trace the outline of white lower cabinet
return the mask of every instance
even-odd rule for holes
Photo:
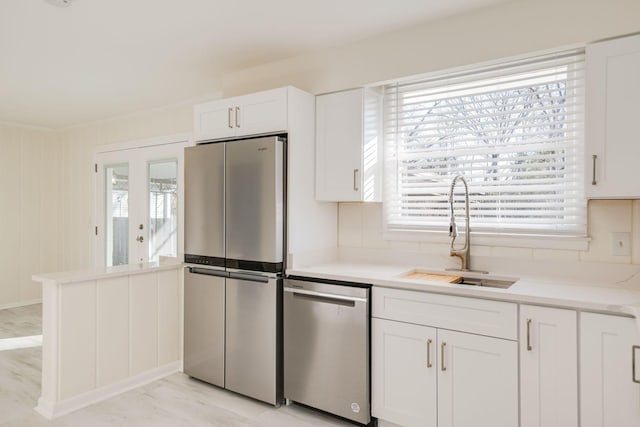
[[[578,427],[578,370],[577,311],[525,305],[520,305],[520,327],[521,427]]]
[[[508,340],[446,330],[438,330],[438,423],[438,427],[513,427],[518,425],[518,390],[517,359],[518,355],[517,342]]]
[[[517,343],[513,341],[382,319],[373,318],[372,325],[373,372],[372,377],[372,414],[379,419],[403,426],[442,427],[513,427],[518,425]]]
[[[640,349],[634,347],[640,344],[640,339],[635,319],[588,313],[581,313],[580,320],[580,361],[581,427],[640,427],[640,372],[634,372],[634,364],[640,369]]]
[[[372,416],[405,426],[435,427],[437,422],[437,393],[436,332],[435,328],[381,319],[372,318],[372,382]]]
[[[521,304],[512,303],[404,290],[374,287],[372,293],[372,414],[379,419],[380,426],[463,427],[640,427],[640,333],[635,319],[616,316]]]

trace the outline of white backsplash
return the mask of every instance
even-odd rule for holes
[[[534,277],[574,282],[584,282],[595,285],[622,287],[629,289],[640,290],[640,200],[599,200],[588,202],[588,234],[591,239],[587,251],[473,245],[472,236],[472,256],[473,268],[486,270],[492,273],[520,277]],[[339,203],[339,259],[351,261],[411,265],[417,267],[440,269],[458,266],[458,260],[449,257],[449,244],[411,241],[387,240],[383,238],[382,203]],[[611,236],[613,232],[631,232],[631,256],[614,256],[611,252]]]

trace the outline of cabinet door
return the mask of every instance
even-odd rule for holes
[[[234,125],[234,106],[226,100],[220,100],[196,105],[194,108],[194,135],[195,141],[203,141],[233,137],[237,131]]]
[[[255,93],[250,95],[234,98],[233,115],[233,125],[236,131],[236,136],[241,136],[287,131],[287,87]]]
[[[404,426],[435,427],[437,422],[436,393],[436,329],[418,325],[373,318],[372,323],[372,415],[381,419]]]
[[[194,137],[196,141],[204,141],[287,131],[287,87],[275,89],[196,105],[194,109],[195,120],[194,125]]]
[[[577,313],[571,310],[555,309],[534,306],[520,305],[520,365],[521,387],[521,427],[578,427],[578,418],[577,339]]]
[[[640,189],[635,180],[628,179],[630,173],[637,169],[637,160],[640,156],[640,145],[637,134],[636,123],[640,114],[640,50],[640,34],[635,36],[622,38],[589,45],[586,50],[586,132],[586,177],[585,190],[588,197],[617,198],[640,197]],[[592,173],[595,160],[595,175]]]
[[[362,157],[363,153],[363,89],[355,89],[316,97],[316,195],[317,200],[334,201],[362,201],[362,187],[360,179],[363,169]]]
[[[640,384],[633,380],[640,381],[638,373],[633,379],[632,357],[636,358],[636,364],[640,362],[640,354],[634,354],[633,345],[640,344],[640,340],[635,319],[626,318],[590,313],[580,313],[580,365],[581,427],[640,427]]]
[[[381,95],[372,89],[358,89],[323,95],[316,97],[316,199],[322,201],[381,201],[382,187],[382,145],[380,140]]]
[[[513,427],[518,425],[518,387],[517,342],[513,341],[438,329],[438,340],[439,363],[438,372],[438,427]]]

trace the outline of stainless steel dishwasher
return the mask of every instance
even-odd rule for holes
[[[370,285],[323,283],[304,278],[291,277],[285,280],[283,301],[284,311],[284,397],[289,401],[297,402],[364,424],[370,423],[370,312],[369,303]]]

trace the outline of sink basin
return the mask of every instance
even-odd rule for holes
[[[516,279],[512,280],[508,278],[476,277],[466,277],[446,272],[447,273],[425,271],[421,270],[411,270],[400,275],[399,277],[403,279],[408,279],[422,281],[449,283],[456,285],[465,285],[507,289],[513,285],[517,280]]]
[[[461,281],[455,284],[464,285],[479,286],[496,288],[507,289],[513,285],[517,281],[513,280],[503,280],[484,278],[472,278],[464,277]]]

